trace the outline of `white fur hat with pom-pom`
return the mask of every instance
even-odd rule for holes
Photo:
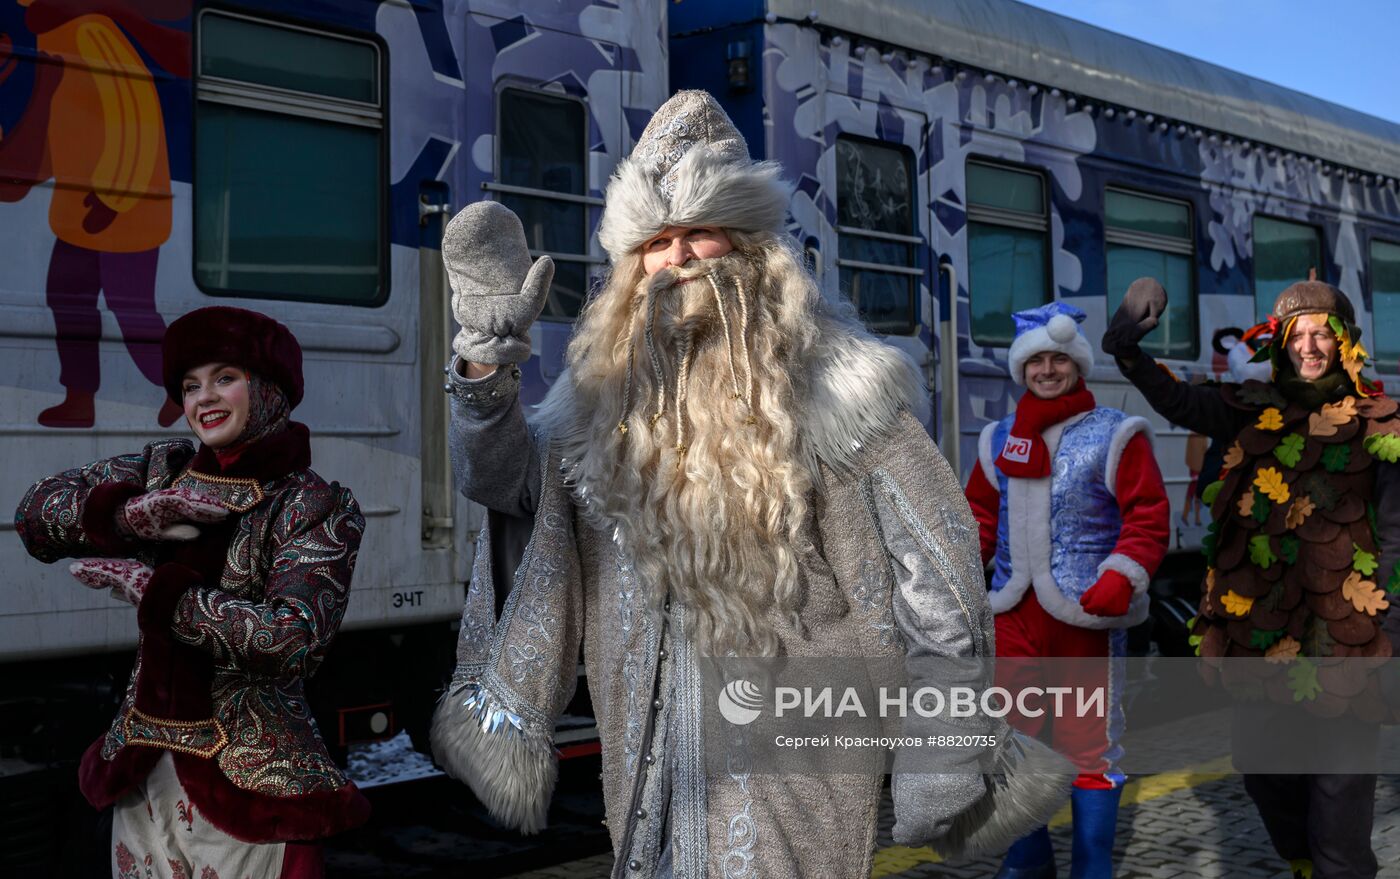
[[[604,210],[598,229],[599,240],[615,263],[669,226],[710,226],[747,232],[783,232],[790,189],[780,176],[780,166],[774,162],[753,162],[744,138],[714,98],[702,90],[679,91],[656,111],[630,155],[619,164],[606,189]]]
[[[1050,351],[1066,353],[1076,362],[1082,377],[1087,378],[1093,366],[1092,348],[1078,326],[1086,319],[1086,313],[1074,306],[1055,301],[1039,307],[1012,314],[1016,330],[1009,352],[1009,371],[1014,382],[1023,387],[1025,383],[1024,368],[1027,360],[1042,352]]]

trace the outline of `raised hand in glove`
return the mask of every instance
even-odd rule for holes
[[[1123,300],[1110,322],[1101,344],[1102,350],[1111,356],[1128,361],[1136,360],[1141,354],[1139,342],[1149,332],[1157,326],[1167,304],[1167,294],[1159,282],[1152,278],[1144,277],[1132,282],[1125,294]]]
[[[553,276],[553,261],[545,255],[532,264],[522,223],[514,213],[498,202],[484,201],[467,206],[450,221],[443,236],[442,252],[452,290],[452,311],[461,328],[453,342],[454,351],[465,361],[489,364],[522,363],[530,357],[529,328],[542,310]]]
[[[182,487],[162,489],[135,496],[126,502],[117,513],[117,528],[123,534],[145,540],[192,540],[200,534],[197,525],[221,522],[229,512],[215,497]]]
[[[69,567],[70,573],[83,584],[93,589],[109,589],[114,597],[126,601],[134,606],[139,606],[154,573],[152,568],[138,561],[126,559],[90,558],[74,561]]]
[[[1128,612],[1134,593],[1133,585],[1123,574],[1115,570],[1105,570],[1096,583],[1081,596],[1080,604],[1088,613],[1098,616],[1122,616]]]

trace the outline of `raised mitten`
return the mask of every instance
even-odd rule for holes
[[[93,589],[109,589],[114,597],[128,602],[134,606],[139,606],[154,573],[152,568],[138,561],[126,559],[89,558],[75,561],[69,565],[70,573],[83,584]]]
[[[1080,604],[1088,613],[1100,616],[1122,616],[1128,612],[1134,593],[1133,584],[1121,573],[1114,570],[1106,570],[1099,578],[1081,597]]]
[[[488,364],[522,363],[530,358],[529,328],[542,310],[553,276],[553,261],[545,255],[532,264],[522,223],[512,211],[497,202],[481,201],[464,208],[450,221],[444,234],[442,252],[452,291],[452,310],[461,330],[453,341],[453,349],[463,360]]]
[[[1152,278],[1144,277],[1132,282],[1125,294],[1123,300],[1110,322],[1101,344],[1102,349],[1106,354],[1126,360],[1135,360],[1140,354],[1139,342],[1149,332],[1157,326],[1167,304],[1167,294],[1159,282]]]
[[[120,532],[144,540],[191,540],[198,536],[200,530],[194,525],[221,522],[229,512],[215,497],[183,487],[161,489],[138,495],[127,501],[117,512],[117,527]]]

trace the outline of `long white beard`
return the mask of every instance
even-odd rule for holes
[[[774,621],[794,611],[799,595],[799,558],[811,549],[806,540],[812,475],[800,449],[795,414],[804,331],[787,325],[802,311],[780,301],[783,287],[769,265],[771,249],[750,255],[739,252],[644,279],[630,291],[611,290],[629,297],[586,315],[571,353],[579,426],[569,475],[588,517],[609,532],[616,530],[656,608],[669,598],[691,610],[701,651],[713,654],[767,655],[778,650]],[[800,271],[782,250],[779,268]]]

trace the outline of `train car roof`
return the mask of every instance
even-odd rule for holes
[[[1264,143],[1363,170],[1400,178],[1400,125],[1098,27],[1011,0],[767,0],[770,14],[800,20],[815,11],[818,24],[895,46],[922,51],[943,58]],[[1279,51],[1296,51],[1299,47],[1279,46]]]

